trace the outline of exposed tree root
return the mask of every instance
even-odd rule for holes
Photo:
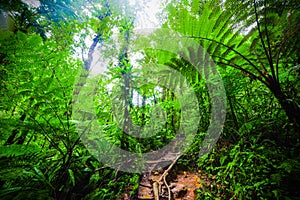
[[[151,178],[151,174],[152,172],[149,173],[148,178],[148,179],[151,183],[153,196],[151,199],[158,200],[159,200],[162,195],[162,187],[164,184],[166,188],[168,193],[168,199],[171,200],[171,190],[166,180],[166,178],[173,167],[176,163],[180,156],[177,156],[174,160],[169,166],[163,173],[158,179],[158,177],[154,178]],[[149,196],[142,197],[142,195],[138,195],[140,196],[139,199],[150,199],[149,197]],[[140,188],[142,185],[145,189],[144,183],[140,183]]]

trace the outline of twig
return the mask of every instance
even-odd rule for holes
[[[165,175],[163,179],[164,181],[165,186],[166,185],[168,192],[168,200],[171,200],[171,192],[170,188],[167,183],[166,181],[166,177]],[[166,175],[168,175],[167,173]]]
[[[159,184],[157,181],[153,183],[153,188],[154,200],[159,200],[159,193],[158,186],[159,188]]]
[[[103,167],[95,169],[94,171],[96,172],[104,169],[109,168],[109,166],[103,166]]]
[[[171,200],[171,192],[169,187],[166,181],[166,177],[179,158],[181,156],[177,156],[175,160],[171,163],[167,170],[165,170],[165,171],[159,179],[153,183],[153,188],[154,198],[155,200],[159,200],[159,192],[161,192],[157,190],[158,186],[159,186],[161,181],[163,180],[168,190],[168,195],[169,195],[168,199]]]

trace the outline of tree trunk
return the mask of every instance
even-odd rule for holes
[[[284,110],[288,118],[296,127],[296,128],[300,128],[300,109],[298,105],[293,101],[293,99],[286,95],[282,90],[279,84],[271,84],[269,87],[280,104]]]

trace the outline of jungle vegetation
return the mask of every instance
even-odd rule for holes
[[[134,30],[135,18],[131,16],[126,16],[117,5],[119,1],[99,0],[39,0],[37,6],[18,0],[0,0],[0,191],[0,199],[53,199],[57,200],[70,199],[117,199],[127,191],[131,199],[137,199],[141,174],[124,172],[107,166],[94,157],[82,141],[73,116],[75,101],[95,62],[94,54],[101,48],[117,48],[109,43],[116,33],[126,41],[118,48],[116,60],[106,63],[107,75],[98,76],[96,92],[92,101],[98,121],[102,128],[102,134],[113,144],[125,150],[141,154],[150,151],[159,149],[173,140],[180,126],[181,106],[177,97],[167,88],[157,89],[155,84],[138,87],[139,75],[156,74],[155,69],[149,68],[145,71],[133,68],[133,63],[127,48]],[[184,37],[191,39],[203,47],[213,61],[223,82],[226,93],[226,117],[221,135],[217,142],[207,154],[199,156],[202,143],[211,120],[211,98],[204,79],[187,59],[161,50],[147,50],[140,61],[147,64],[154,60],[179,72],[195,93],[197,97],[200,120],[195,137],[187,151],[176,160],[173,174],[179,169],[190,171],[201,171],[200,179],[210,180],[196,190],[196,199],[299,199],[300,167],[300,6],[299,0],[181,0],[169,1],[163,5],[162,28],[178,32]],[[151,111],[157,103],[165,110],[165,122],[154,136],[148,138],[136,137],[125,134],[128,124],[132,123],[142,126],[157,123],[151,120]],[[125,117],[120,127],[119,118],[113,114],[117,110]],[[124,102],[116,105],[111,99],[123,98]],[[129,1],[122,1],[129,9]]]

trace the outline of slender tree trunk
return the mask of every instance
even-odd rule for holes
[[[88,57],[87,60],[84,60],[84,68],[87,72],[88,71],[90,70],[93,59],[93,55],[95,51],[97,45],[101,36],[101,34],[98,34],[98,36],[97,34],[93,40],[93,42],[89,49],[88,53]]]
[[[142,98],[142,110],[143,108],[141,119],[141,125],[144,126],[146,122],[145,117],[146,102],[146,96],[143,95]]]
[[[234,111],[234,109],[231,97],[229,95],[228,98],[227,97],[229,104],[232,115],[234,123],[236,130],[239,130],[239,126],[238,121],[236,115]]]
[[[126,42],[124,46],[122,51],[120,52],[119,61],[119,67],[123,69],[122,76],[124,83],[122,87],[122,92],[124,103],[124,111],[123,134],[121,138],[121,148],[125,149],[129,147],[129,143],[126,137],[127,137],[132,127],[132,121],[130,117],[130,110],[132,107],[131,90],[131,86],[130,82],[131,78],[131,72],[127,65],[129,62],[128,53],[129,35],[129,31],[128,29],[125,33],[125,38]],[[123,63],[125,62],[126,64]]]

